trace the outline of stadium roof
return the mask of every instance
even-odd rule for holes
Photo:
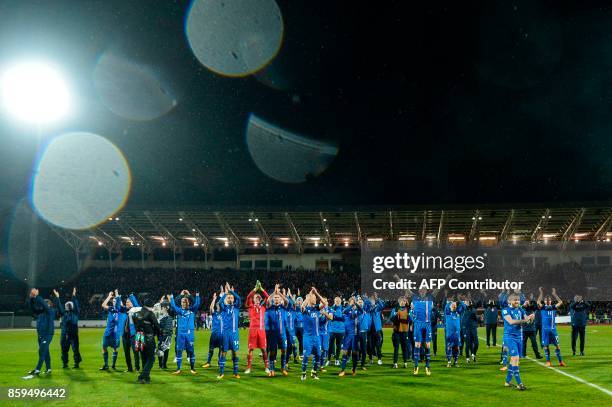
[[[375,207],[356,209],[312,208],[287,210],[270,208],[253,210],[241,208],[222,210],[212,208],[177,210],[147,210],[131,209],[123,211],[103,224],[90,230],[75,232],[54,228],[73,248],[98,244],[116,250],[130,246],[139,246],[148,250],[155,248],[199,248],[209,251],[219,248],[236,248],[241,252],[257,249],[262,251],[299,253],[312,248],[334,250],[358,248],[361,241],[396,240],[428,241],[433,243],[478,241],[493,244],[509,241],[533,242],[582,240],[591,241],[608,241],[612,236],[612,205],[559,207],[530,207],[526,205],[517,207],[445,208],[387,208]]]

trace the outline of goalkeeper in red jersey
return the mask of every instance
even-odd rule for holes
[[[246,299],[246,305],[249,311],[249,318],[250,322],[249,329],[248,346],[247,367],[244,374],[248,374],[251,372],[254,349],[260,348],[262,355],[265,366],[265,373],[269,372],[268,358],[266,349],[267,347],[266,334],[264,322],[264,317],[266,309],[265,305],[268,298],[268,293],[262,288],[261,284],[258,280],[253,290],[249,293]]]

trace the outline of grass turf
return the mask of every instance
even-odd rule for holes
[[[612,396],[585,384],[541,366],[531,360],[521,359],[521,376],[529,391],[523,392],[503,387],[505,373],[499,372],[499,348],[487,348],[482,340],[484,332],[479,330],[481,340],[477,364],[466,365],[464,358],[460,359],[460,368],[446,368],[443,344],[443,331],[438,329],[438,355],[432,360],[432,376],[426,377],[422,368],[419,376],[412,376],[411,361],[408,369],[391,369],[392,351],[391,330],[385,329],[383,366],[368,366],[368,371],[358,371],[357,377],[337,377],[338,367],[329,365],[327,373],[321,374],[321,380],[299,381],[300,366],[292,363],[289,377],[265,377],[261,358],[256,356],[252,375],[245,375],[247,331],[241,331],[240,371],[241,379],[232,378],[232,362],[228,360],[225,378],[217,381],[216,354],[211,369],[202,369],[208,346],[208,332],[200,331],[196,333],[197,376],[193,376],[184,370],[182,375],[175,376],[154,366],[151,385],[136,385],[137,373],[123,373],[125,366],[123,348],[119,350],[117,371],[97,371],[102,363],[100,344],[102,333],[101,329],[80,329],[81,352],[84,360],[80,370],[61,368],[58,331],[51,345],[53,374],[26,381],[20,378],[35,366],[37,358],[36,333],[32,330],[12,330],[0,331],[0,355],[3,363],[0,372],[0,385],[21,388],[67,386],[68,398],[64,401],[53,401],[54,405],[89,405],[93,403],[104,403],[153,406],[174,404],[179,405],[211,404],[216,405],[347,405],[351,404],[396,405],[401,402],[418,405],[486,405],[493,406],[511,403],[515,405],[539,405],[548,404],[558,406],[585,404],[592,406],[611,405]],[[559,327],[561,347],[567,366],[563,371],[612,391],[612,326],[587,327],[586,357],[572,357],[570,347],[570,328]],[[45,403],[49,401],[8,401],[4,398],[0,403],[4,405],[19,405]],[[170,368],[176,367],[171,362],[174,353],[171,349]],[[527,354],[534,356],[530,347]]]

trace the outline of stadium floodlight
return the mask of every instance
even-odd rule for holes
[[[23,62],[10,67],[3,72],[0,81],[0,88],[3,108],[18,121],[40,126],[61,120],[68,114],[71,104],[71,98],[68,86],[60,72],[52,65],[39,62]]]

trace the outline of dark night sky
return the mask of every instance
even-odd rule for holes
[[[222,77],[204,68],[191,53],[183,28],[189,1],[5,1],[0,1],[0,67],[26,55],[42,55],[61,64],[78,94],[78,115],[68,123],[44,130],[47,138],[72,130],[87,130],[104,136],[123,150],[134,175],[129,205],[290,205],[495,203],[610,200],[612,195],[612,12],[605,2],[513,1],[354,2],[279,0],[286,35],[280,52],[272,63],[255,77],[235,78]],[[126,121],[100,104],[90,78],[100,55],[108,49],[120,50],[132,60],[154,68],[177,97],[178,106],[165,116],[148,122]],[[340,152],[326,172],[301,184],[285,184],[267,177],[254,164],[245,143],[245,125],[251,112],[293,132],[336,141]],[[6,209],[26,194],[36,151],[31,129],[16,126],[0,113],[0,203]],[[264,85],[272,80],[285,86],[281,91]]]

